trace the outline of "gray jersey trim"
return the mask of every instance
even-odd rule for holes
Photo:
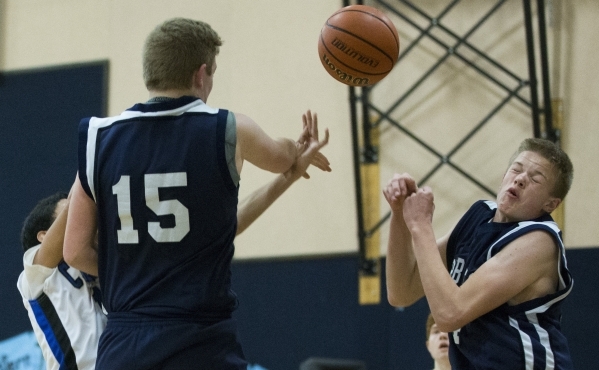
[[[226,124],[225,139],[225,151],[226,159],[229,171],[231,178],[236,186],[239,186],[240,176],[236,167],[235,155],[236,147],[236,120],[235,116],[233,112],[229,111]]]

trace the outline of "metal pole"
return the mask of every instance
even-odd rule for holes
[[[539,0],[537,1],[539,24],[540,54],[542,73],[544,107],[543,109],[545,121],[545,129],[548,139],[556,143],[557,138],[553,126],[552,105],[550,89],[550,85],[549,68],[547,46],[545,9],[544,0]]]
[[[540,128],[538,98],[536,74],[534,43],[532,23],[532,15],[530,3],[530,0],[523,0],[524,14],[524,18],[526,37],[528,60],[530,85],[531,103],[533,126],[533,134],[536,138],[541,137],[541,132]]]

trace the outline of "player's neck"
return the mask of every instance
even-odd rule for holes
[[[149,97],[150,99],[158,97],[179,98],[183,96],[196,96],[196,95],[193,90],[189,89],[170,89],[168,90],[149,90]]]
[[[434,365],[435,365],[433,370],[451,370],[451,366],[449,363],[449,361],[443,361],[441,362],[435,361]]]

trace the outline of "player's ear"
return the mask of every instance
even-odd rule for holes
[[[193,76],[193,86],[198,88],[202,87],[204,83],[204,79],[207,74],[207,66],[204,62],[196,71]]]
[[[562,201],[562,199],[558,198],[552,197],[546,202],[543,208],[544,211],[549,214],[555,210],[559,205]]]
[[[47,231],[46,230],[42,230],[37,233],[37,240],[41,243],[43,240],[45,236]]]

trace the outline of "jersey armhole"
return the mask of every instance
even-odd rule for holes
[[[233,116],[233,113],[229,114],[229,110],[220,109],[217,114],[216,143],[218,164],[222,178],[229,191],[236,192],[238,185],[234,182],[233,175],[230,170],[227,158],[226,142],[227,136],[227,123],[229,115]],[[234,173],[238,175],[236,169]],[[233,150],[233,159],[235,154]],[[234,159],[232,164],[235,164]]]
[[[225,135],[225,152],[228,169],[231,177],[235,185],[238,186],[240,179],[240,175],[237,169],[236,158],[237,131],[236,124],[236,118],[233,112],[229,111],[227,117]]]
[[[79,125],[78,146],[78,175],[81,185],[85,192],[91,199],[95,201],[91,190],[88,183],[87,170],[87,145],[89,124],[90,118],[85,118],[81,120]]]

